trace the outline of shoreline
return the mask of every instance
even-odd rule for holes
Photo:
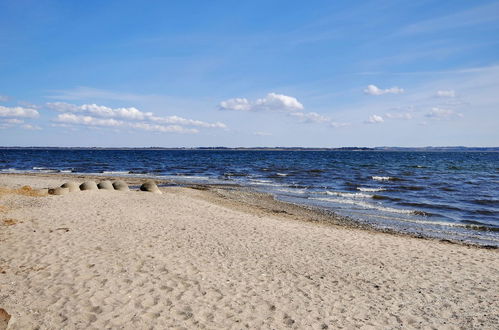
[[[0,175],[0,192],[0,329],[7,319],[9,329],[62,328],[82,329],[91,328],[209,328],[291,328],[333,329],[340,328],[494,328],[498,323],[499,302],[495,288],[499,286],[499,258],[496,250],[390,234],[344,225],[339,217],[336,224],[331,224],[331,215],[276,201],[269,195],[257,194],[239,189],[201,186],[186,187],[170,186],[161,187],[162,194],[137,191],[81,191],[59,196],[48,195],[40,196],[24,186],[29,185],[36,189],[58,186],[69,179],[58,175]],[[137,185],[142,179],[126,180]]]
[[[498,246],[445,238],[432,237],[423,233],[417,233],[389,228],[382,228],[369,223],[359,221],[346,216],[340,215],[330,210],[314,206],[289,202],[276,199],[271,193],[258,192],[254,188],[231,183],[223,184],[187,183],[170,179],[162,179],[152,176],[125,176],[104,174],[100,175],[79,173],[0,173],[0,177],[5,176],[22,176],[46,178],[58,178],[70,180],[80,179],[81,181],[88,180],[122,180],[136,188],[147,179],[152,179],[161,187],[169,186],[176,187],[183,187],[203,191],[210,195],[199,196],[210,201],[226,204],[236,209],[251,212],[255,209],[263,210],[269,215],[278,214],[298,221],[302,221],[325,225],[329,225],[362,230],[385,234],[460,245],[486,249],[499,249]]]

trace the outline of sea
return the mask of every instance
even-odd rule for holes
[[[0,173],[64,173],[157,178],[171,180],[177,184],[223,184],[243,186],[274,195],[276,199],[292,203],[330,210],[359,222],[385,230],[391,230],[424,236],[495,247],[499,247],[499,152],[460,152],[364,151],[208,150],[154,150],[144,149],[122,150],[88,149],[0,149]]]

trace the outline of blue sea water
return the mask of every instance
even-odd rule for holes
[[[276,198],[290,202],[329,209],[358,221],[380,227],[430,236],[488,245],[499,246],[499,153],[491,152],[408,152],[356,151],[273,151],[189,150],[55,150],[5,149],[0,151],[0,172],[57,172],[154,177],[174,180],[180,183],[212,183],[239,184],[273,194]]]

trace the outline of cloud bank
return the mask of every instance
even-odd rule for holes
[[[219,107],[220,110],[235,111],[246,111],[251,112],[262,111],[277,112],[284,113],[291,117],[297,118],[306,123],[317,123],[328,124],[332,127],[340,127],[347,126],[347,123],[338,123],[331,120],[333,119],[315,112],[304,112],[304,105],[294,97],[286,95],[274,93],[268,93],[264,98],[260,98],[253,101],[243,98],[233,98],[220,102]]]
[[[56,116],[54,121],[59,123],[92,126],[119,127],[125,127],[149,131],[181,133],[198,133],[199,129],[183,127],[186,126],[224,129],[228,127],[220,122],[210,123],[198,120],[189,119],[174,115],[162,117],[156,116],[151,112],[144,112],[134,107],[118,108],[112,108],[105,106],[94,104],[90,104],[76,105],[63,102],[46,103],[47,108],[63,113]]]

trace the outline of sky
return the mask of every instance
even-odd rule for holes
[[[0,146],[174,147],[221,146],[229,147],[276,146],[298,147],[387,146],[499,146],[499,1],[395,1],[188,1],[50,1],[0,0]]]

